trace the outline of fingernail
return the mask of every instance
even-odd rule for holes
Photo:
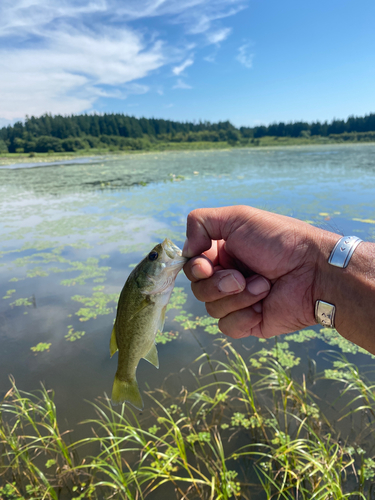
[[[182,250],[182,254],[184,257],[188,257],[189,250],[188,239],[186,239]]]
[[[227,293],[241,291],[243,288],[240,284],[232,274],[229,274],[221,279],[218,284],[218,287],[219,291]]]
[[[270,289],[270,285],[268,281],[264,278],[262,276],[258,276],[250,282],[247,286],[247,290],[253,295],[259,295],[269,290]]]
[[[199,264],[194,264],[191,268],[191,272],[194,278],[199,279],[199,280],[202,279],[207,278],[207,274],[203,271],[201,265]]]

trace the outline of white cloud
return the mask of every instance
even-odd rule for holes
[[[182,64],[173,68],[173,73],[177,76],[181,74],[185,69],[194,63],[194,61],[190,56],[189,58],[185,60]]]
[[[87,112],[93,109],[98,98],[114,97],[123,99],[132,94],[140,94],[149,91],[149,86],[140,84],[140,80],[166,65],[174,64],[173,73],[178,76],[195,61],[188,55],[196,45],[192,38],[204,34],[207,42],[217,45],[229,35],[231,29],[217,26],[217,21],[229,17],[245,7],[246,0],[36,0],[0,0],[0,119],[13,120],[23,118],[26,114],[37,116],[45,112],[65,114]],[[173,23],[181,25],[181,38],[171,44],[162,39],[160,33],[167,33],[167,29],[158,32],[148,28],[131,28],[132,21],[159,16],[166,25]]]
[[[232,30],[231,28],[223,28],[223,29],[213,32],[207,34],[207,38],[209,43],[212,44],[217,44],[223,41],[228,37]]]
[[[238,54],[236,58],[239,62],[247,68],[252,68],[254,53],[253,53],[249,51],[250,47],[250,43],[249,43],[242,45],[238,50]]]
[[[46,112],[66,114],[83,112],[90,109],[98,97],[111,97],[124,98],[130,94],[139,94],[147,92],[148,86],[137,84],[134,80],[140,79],[165,63],[161,44],[158,40],[153,46],[146,47],[140,36],[128,29],[99,36],[89,32],[83,33],[62,31],[49,34],[46,46],[38,50],[25,48],[11,51],[0,50],[0,103],[1,117],[9,119],[22,117],[26,114],[37,115]]]
[[[192,86],[189,85],[184,82],[180,79],[178,79],[176,84],[171,88],[176,89],[192,89]]]

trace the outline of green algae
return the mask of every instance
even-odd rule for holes
[[[368,355],[375,360],[375,356],[367,351],[341,336],[335,329],[327,328],[321,328],[318,333],[314,330],[310,329],[303,330],[296,333],[284,336],[285,341],[293,341],[299,343],[307,342],[314,339],[318,339],[322,340],[327,344],[331,346],[337,346],[344,353],[348,353],[355,354],[359,353]]]
[[[89,257],[84,261],[76,261],[70,262],[71,267],[64,271],[67,272],[77,271],[81,274],[73,278],[62,280],[61,284],[65,286],[73,286],[77,284],[81,285],[85,284],[86,280],[91,279],[95,282],[102,282],[105,280],[106,274],[111,268],[107,266],[99,266],[99,259],[93,257]]]
[[[161,332],[159,330],[155,338],[155,342],[158,344],[165,344],[174,340],[179,336],[179,332],[177,331],[165,331]]]
[[[181,313],[173,319],[181,325],[184,330],[194,330],[201,326],[207,333],[214,335],[220,333],[218,326],[218,319],[210,317],[206,315],[201,317],[197,316],[193,320],[193,314],[185,311],[181,311]]]
[[[167,312],[172,309],[179,310],[181,310],[183,305],[186,303],[187,299],[187,293],[185,292],[183,287],[174,287],[166,310]]]
[[[162,239],[167,238],[168,238],[173,241],[184,242],[186,238],[185,234],[180,232],[175,231],[168,229],[163,229],[165,228],[153,231],[153,234],[160,235]]]
[[[26,277],[28,278],[41,277],[46,277],[50,274],[48,272],[42,269],[42,267],[38,266],[40,267],[37,267],[27,271],[26,273]]]
[[[120,246],[118,249],[120,252],[124,254],[136,252],[145,251],[145,243],[135,243],[137,244],[126,245]]]
[[[267,363],[269,358],[273,358],[279,362],[282,367],[287,368],[291,368],[300,364],[301,359],[300,357],[296,357],[294,352],[289,349],[289,342],[281,342],[277,341],[274,347],[270,349],[264,348],[260,350],[248,360],[253,367],[260,368],[262,367],[264,363]]]
[[[101,290],[96,289],[90,297],[87,296],[77,295],[72,296],[72,300],[82,303],[86,307],[81,307],[75,314],[79,317],[79,321],[83,322],[87,321],[91,319],[95,319],[99,316],[106,315],[114,313],[114,306],[108,306],[108,304],[113,303],[117,303],[119,297],[119,293],[106,293]]]
[[[68,325],[68,334],[64,336],[67,341],[73,342],[80,339],[85,335],[85,331],[74,331],[74,329],[72,325]]]
[[[26,307],[31,306],[35,306],[35,298],[33,297],[29,298],[20,298],[11,303],[10,304],[11,307],[17,307],[24,306]]]
[[[60,283],[65,286],[73,286],[77,284],[81,285],[85,284],[86,280],[92,279],[96,282],[104,281],[107,273],[111,268],[107,266],[99,266],[100,259],[105,259],[109,257],[108,255],[101,255],[100,258],[90,257],[86,258],[86,260],[74,261],[62,256],[62,252],[66,250],[66,246],[61,246],[49,252],[37,252],[27,256],[17,258],[13,260],[10,267],[27,267],[25,278],[46,277],[53,273],[64,273],[75,272],[80,273],[73,278],[64,279]],[[63,267],[50,266],[46,266],[52,263],[58,263]],[[20,278],[12,278],[12,281],[18,281]],[[35,267],[30,267],[34,264],[38,265]]]
[[[7,299],[11,298],[12,294],[13,294],[17,291],[14,289],[9,290],[7,291],[5,296],[3,296],[3,299]]]
[[[30,348],[32,351],[36,353],[39,352],[49,351],[51,344],[52,343],[44,343],[40,342],[35,346]]]

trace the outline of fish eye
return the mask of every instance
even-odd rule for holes
[[[155,261],[158,257],[158,253],[155,251],[154,251],[150,253],[149,256],[148,255],[150,261]]]

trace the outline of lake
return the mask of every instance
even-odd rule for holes
[[[55,401],[62,428],[73,427],[94,412],[87,402],[111,393],[118,357],[109,358],[109,341],[116,310],[117,298],[131,270],[155,244],[168,237],[181,248],[185,239],[186,215],[195,208],[244,204],[298,218],[320,227],[347,235],[357,235],[367,241],[375,241],[375,144],[306,147],[139,154],[94,158],[74,163],[16,165],[0,169],[0,343],[0,396],[4,397],[11,386],[8,375],[13,376],[19,389],[30,392],[40,388],[40,382],[55,392]],[[222,335],[206,317],[205,307],[192,296],[188,280],[181,272],[177,279],[173,307],[169,310],[164,333],[158,346],[160,370],[143,360],[138,365],[137,378],[142,393],[163,387],[176,396],[184,386],[191,388],[195,382],[188,370],[198,373],[194,360],[206,352],[211,353]],[[297,378],[310,369],[311,360],[318,364],[317,373],[329,368],[333,362],[322,351],[347,352],[348,361],[366,369],[374,361],[365,353],[337,342],[326,343],[329,335],[314,327],[305,343],[290,336],[289,347],[301,361],[289,366]],[[334,418],[336,410],[330,404],[337,395],[337,386],[315,379],[314,386],[326,414]],[[273,339],[261,344],[255,337],[232,342],[236,351],[244,355],[275,344]],[[155,403],[144,395],[146,417]],[[341,432],[351,433],[350,425],[344,423]]]

